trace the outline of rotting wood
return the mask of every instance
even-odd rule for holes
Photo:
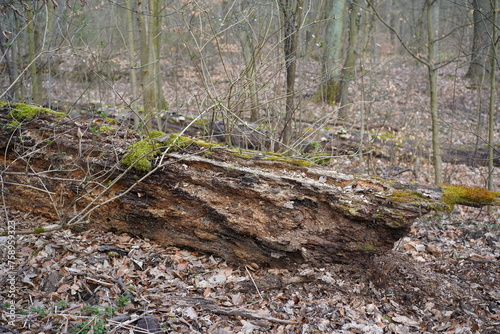
[[[413,220],[434,209],[446,209],[454,203],[444,203],[442,188],[415,184],[406,185],[373,178],[336,173],[332,168],[306,167],[288,164],[282,159],[265,159],[257,152],[253,155],[235,154],[234,150],[219,146],[189,144],[176,151],[157,156],[152,162],[153,170],[146,175],[124,167],[121,160],[128,146],[139,139],[133,132],[113,126],[103,127],[92,120],[74,121],[67,119],[57,122],[51,115],[42,115],[38,118],[21,124],[17,129],[6,130],[7,119],[5,107],[0,113],[0,138],[1,192],[9,208],[44,216],[65,227],[78,228],[73,224],[81,220],[88,221],[84,228],[93,227],[115,232],[125,232],[151,239],[161,243],[218,255],[235,264],[259,263],[265,265],[281,266],[304,262],[319,264],[331,262],[347,263],[360,260],[371,254],[380,254],[392,249],[394,243],[408,232]],[[498,193],[494,193],[488,204],[498,204]],[[158,138],[158,148],[167,144]],[[45,232],[43,227],[32,232]],[[459,195],[457,203],[464,202]]]

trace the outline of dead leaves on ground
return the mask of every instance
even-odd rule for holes
[[[15,278],[16,296],[10,300],[4,288],[0,294],[2,307],[5,311],[11,306],[7,304],[12,300],[16,314],[13,328],[20,333],[148,333],[164,333],[306,333],[321,332],[344,333],[399,333],[422,332],[465,333],[485,332],[500,323],[500,315],[498,287],[500,283],[498,226],[490,221],[454,221],[441,217],[432,217],[418,221],[409,237],[403,239],[395,252],[357,267],[339,265],[326,268],[313,268],[306,265],[285,269],[262,269],[250,266],[231,266],[222,259],[181,249],[161,247],[152,242],[131,236],[92,231],[76,234],[68,230],[42,235],[17,236]],[[5,287],[9,269],[4,261],[0,267],[1,284]],[[4,311],[2,319],[6,324],[9,320]]]

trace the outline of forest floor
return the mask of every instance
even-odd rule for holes
[[[437,215],[425,217],[415,223],[410,234],[401,240],[390,253],[355,265],[331,265],[320,268],[304,265],[283,269],[231,265],[216,257],[171,247],[163,247],[153,242],[124,234],[119,235],[92,230],[81,233],[62,231],[41,235],[22,235],[16,238],[15,266],[11,269],[3,261],[0,271],[2,323],[18,333],[93,333],[122,333],[146,333],[145,328],[157,333],[445,333],[497,333],[500,325],[500,252],[499,223],[484,213],[470,211],[446,216]],[[22,229],[46,224],[37,217],[10,211],[10,218]],[[14,282],[10,281],[8,274],[13,274]]]
[[[13,263],[5,261],[9,256],[6,237],[1,237],[0,287],[0,333],[149,333],[191,333],[499,333],[500,323],[500,225],[498,208],[492,210],[458,207],[450,214],[430,214],[415,222],[409,235],[402,239],[390,253],[353,265],[330,265],[320,268],[306,264],[284,269],[229,264],[220,258],[183,249],[161,246],[151,241],[124,234],[120,235],[93,230],[77,233],[67,230],[43,234],[17,236]],[[425,75],[415,76],[413,66],[385,63],[385,67],[374,74],[368,85],[353,83],[352,94],[354,100],[361,100],[361,87],[365,87],[364,98],[371,101],[367,109],[370,124],[383,124],[370,135],[395,141],[407,137],[418,143],[429,139],[429,117],[426,112]],[[442,72],[440,98],[444,145],[471,145],[484,138],[484,126],[477,127],[476,92],[467,88],[457,71]],[[383,153],[360,159],[349,155],[333,157],[329,165],[340,172],[377,174],[408,182],[433,183],[433,171],[428,157],[409,158],[395,145],[387,145]],[[447,163],[444,167],[446,183],[485,186],[486,167]],[[15,212],[3,207],[1,215],[6,214],[18,231],[52,223],[24,212]],[[311,115],[324,111],[325,105],[303,103]],[[339,127],[328,127],[317,133],[319,137],[338,132]],[[357,115],[359,104],[355,104],[352,112]],[[413,172],[397,173],[408,168]],[[495,186],[499,187],[497,176]]]

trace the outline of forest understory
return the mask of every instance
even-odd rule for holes
[[[353,265],[330,265],[319,268],[305,264],[288,268],[261,268],[253,264],[237,265],[208,254],[199,254],[191,250],[160,246],[154,242],[125,234],[119,235],[92,230],[77,232],[66,230],[42,234],[17,236],[14,268],[2,260],[0,266],[0,307],[2,311],[0,333],[315,333],[497,333],[500,326],[500,210],[457,207],[451,214],[433,213],[416,221],[409,235],[398,242],[390,253]],[[343,173],[366,174],[407,182],[433,183],[433,173],[428,146],[431,138],[425,75],[415,75],[418,65],[406,65],[393,56],[372,65],[364,82],[358,79],[351,84],[351,101],[362,101],[350,105],[351,119],[336,123],[334,107],[310,102],[316,87],[301,87],[300,100],[297,143],[301,142],[308,124],[314,124],[313,135],[307,137],[303,144],[317,143],[316,151],[332,154],[327,166]],[[473,154],[475,145],[485,146],[486,111],[480,116],[477,111],[478,91],[470,87],[461,68],[452,69],[451,65],[441,71],[439,92],[443,148],[460,148]],[[108,87],[85,91],[82,84],[67,79],[53,86],[52,108],[70,112],[75,118],[91,120],[108,116],[122,120],[130,117]],[[168,115],[194,117],[198,115],[196,100],[189,97],[203,95],[195,69],[186,66],[167,78],[164,90],[168,104],[179,106]],[[484,163],[444,163],[445,183],[483,187],[488,174]],[[4,200],[0,217],[9,217],[19,231],[54,223],[28,213],[10,210]],[[334,152],[328,146],[334,139],[348,142],[359,133],[361,107],[365,112],[368,126],[361,159],[356,153],[358,146],[350,144],[341,151]],[[313,76],[316,64],[299,64],[300,77]],[[117,81],[112,90],[125,92],[129,89],[125,82]],[[70,63],[61,63],[61,73],[74,71]],[[6,237],[1,237],[2,257],[7,257]],[[15,305],[7,304],[9,291],[15,293]],[[500,125],[496,123],[495,142],[500,142]],[[497,167],[494,180],[496,189],[500,187]],[[321,123],[313,123],[326,114],[332,114]],[[7,279],[9,271],[15,273],[13,283]],[[205,135],[199,127],[192,134]],[[298,154],[307,145],[297,145]],[[178,86],[167,79],[178,78]],[[220,81],[222,86],[225,78],[221,72]]]

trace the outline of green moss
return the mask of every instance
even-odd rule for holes
[[[116,128],[112,126],[105,124],[101,126],[100,125],[99,131],[100,133],[104,133],[107,134],[116,131]]]
[[[46,231],[43,227],[39,227],[37,228],[36,228],[32,231],[37,234],[42,233]]]
[[[378,253],[380,250],[376,247],[372,245],[368,244],[365,244],[361,246],[360,245],[359,249],[365,252],[372,253]]]
[[[233,155],[239,158],[247,160],[253,159],[252,158],[251,154],[239,152],[232,152]]]
[[[170,151],[178,151],[190,146],[195,146],[207,149],[202,153],[207,157],[212,157],[214,154],[211,149],[221,149],[232,154],[236,157],[248,160],[262,153],[263,157],[259,160],[272,161],[276,161],[299,166],[306,167],[314,165],[314,163],[306,159],[286,157],[278,153],[269,152],[245,151],[227,148],[216,143],[208,142],[199,139],[195,139],[177,134],[171,134],[169,138],[162,145]],[[151,143],[151,138],[148,137],[143,140],[130,146],[122,161],[124,165],[129,166],[133,163],[136,170],[145,171],[150,170],[151,166],[149,161],[156,154],[154,144],[160,145],[154,141]],[[161,133],[157,136],[162,136],[166,134]]]
[[[274,152],[266,151],[261,153],[263,154],[261,155],[267,156],[280,157],[284,158],[285,156],[282,154]]]
[[[379,222],[383,222],[384,225],[391,228],[398,229],[407,226],[407,219],[405,215],[401,212],[397,210],[382,207],[379,211],[372,216],[375,221]]]
[[[151,161],[155,155],[159,153],[161,147],[164,147],[164,145],[157,142],[155,139],[156,138],[167,135],[165,133],[158,131],[151,131],[147,137],[140,141],[129,146],[126,153],[122,159],[122,164],[128,167],[133,166],[134,169],[141,172],[146,172],[152,169]]]
[[[213,152],[209,150],[204,150],[206,151],[202,151],[204,152],[202,153],[205,158],[211,159],[215,157],[215,156],[214,152]]]
[[[52,114],[59,117],[63,117],[67,115],[61,112],[57,112],[53,110],[46,108],[20,103],[16,103],[13,109],[9,112],[8,117],[13,120],[18,121],[18,122],[31,120],[37,117],[41,114]]]
[[[107,117],[103,120],[109,124],[115,124],[116,126],[117,122],[116,119],[110,118],[111,117]]]
[[[307,154],[306,156],[308,159],[316,164],[321,165],[326,165],[330,162],[331,158],[331,156],[323,153],[313,153],[311,154]]]
[[[426,197],[419,193],[414,191],[408,190],[395,190],[390,198],[390,199],[399,201],[403,201],[408,202],[408,201],[413,199],[414,200],[426,199]]]
[[[195,145],[200,147],[209,148],[217,147],[218,145],[214,143],[212,143],[197,139],[193,139],[188,137],[182,136],[178,134],[171,134],[169,138],[166,143],[166,146],[168,146],[170,151],[174,151],[179,150],[191,145]]]
[[[309,167],[314,165],[314,163],[310,161],[304,159],[296,158],[281,157],[275,156],[267,156],[263,158],[260,160],[269,161],[276,161],[290,164],[303,167]]]
[[[429,207],[433,210],[440,211],[449,211],[449,206],[429,198],[415,191],[409,190],[395,190],[389,198],[390,200],[405,202],[409,204],[416,205],[425,205]]]
[[[443,201],[449,208],[449,210],[452,210],[454,205],[458,204],[475,207],[481,207],[487,205],[496,205],[500,204],[500,192],[494,192],[483,188],[469,187],[463,186],[443,185],[441,186],[443,193]]]
[[[22,103],[16,103],[8,114],[8,117],[11,121],[7,123],[6,128],[11,129],[18,127],[22,121],[28,121],[37,118],[41,114],[51,114],[57,116],[58,118],[62,118],[66,116],[66,114],[61,112],[57,112],[50,109]],[[10,106],[10,104],[4,101],[0,101],[0,107]]]
[[[381,133],[373,134],[372,137],[377,138],[379,138],[381,140],[386,141],[390,139],[394,139],[395,137],[395,135],[388,132],[383,132]]]

